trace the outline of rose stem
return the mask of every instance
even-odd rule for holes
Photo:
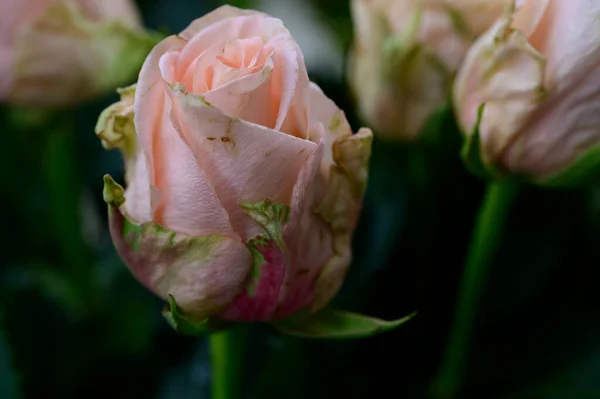
[[[211,399],[236,399],[241,397],[242,364],[243,356],[242,357],[245,332],[242,326],[236,326],[227,330],[220,332],[211,334],[209,338],[210,342],[210,351],[212,367],[212,388]]]
[[[502,182],[492,182],[488,186],[478,214],[466,260],[464,272],[458,294],[457,304],[454,319],[445,353],[440,364],[440,371],[433,387],[434,396],[438,398],[450,399],[456,397],[461,391],[470,344],[472,339],[474,323],[490,266],[493,262],[496,249],[512,204],[518,192],[519,184],[513,181]]]
[[[81,310],[86,309],[91,310],[95,304],[95,298],[96,290],[94,285],[91,250],[83,238],[79,208],[81,199],[81,181],[75,165],[76,157],[76,131],[73,118],[68,115],[58,119],[61,125],[48,133],[45,151],[44,168],[44,176],[46,181],[53,218],[53,226],[66,271],[71,279],[70,286],[76,291],[77,299],[70,297],[78,303],[71,303]]]

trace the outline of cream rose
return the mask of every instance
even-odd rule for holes
[[[364,120],[370,124],[382,138],[396,140],[412,140],[417,138],[431,116],[448,102],[452,79],[471,43],[499,17],[509,0],[351,0],[352,14],[355,30],[355,39],[349,62],[348,78],[356,96],[358,108]]]
[[[0,3],[0,100],[31,106],[59,107],[72,104],[112,90],[134,76],[143,60],[155,42],[143,29],[137,10],[132,0],[7,0]]]
[[[105,198],[110,205],[113,243],[138,280],[165,300],[170,294],[187,314],[200,318],[210,316],[230,320],[274,320],[304,309],[315,311],[327,304],[340,287],[351,258],[350,242],[362,204],[372,133],[366,128],[353,135],[344,114],[320,89],[309,81],[300,49],[281,21],[265,14],[224,6],[198,19],[178,35],[168,37],[153,49],[140,72],[137,87],[122,91],[123,101],[106,110],[96,128],[106,146],[122,148],[128,167],[125,192],[107,176]],[[127,124],[131,119],[130,90],[135,90],[132,125]],[[136,136],[131,141],[127,131],[133,125]]]
[[[597,175],[600,165],[598,156],[600,139],[600,2],[593,0],[519,0],[510,5],[503,17],[472,46],[456,79],[454,97],[457,118],[462,126],[472,153],[484,167],[495,173],[517,175],[541,184],[556,185],[573,185]]]

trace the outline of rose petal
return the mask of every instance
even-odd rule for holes
[[[138,223],[144,223],[152,220],[152,216],[150,200],[150,185],[145,154],[140,151],[136,156],[133,171],[129,172],[130,176],[129,182],[125,192],[126,201],[124,205],[124,209],[128,217]]]
[[[161,298],[167,301],[169,295],[173,295],[178,305],[187,313],[199,318],[210,316],[225,308],[244,287],[244,282],[252,266],[251,254],[243,243],[236,237],[213,235],[198,237],[192,237],[166,230],[154,223],[134,224],[127,220],[114,205],[110,205],[109,219],[111,235],[116,249],[121,257],[136,279]]]
[[[178,76],[184,76],[189,67],[200,54],[217,42],[257,37],[262,37],[266,45],[274,49],[273,59],[274,67],[271,82],[271,88],[270,105],[277,109],[277,119],[265,126],[277,130],[305,139],[308,135],[307,112],[308,94],[305,90],[309,82],[302,54],[292,36],[283,25],[281,20],[258,14],[225,19],[207,27],[196,34],[186,45],[179,57],[178,66]],[[262,104],[268,104],[265,97]]]
[[[550,0],[517,0],[515,3],[516,11],[512,17],[512,25],[514,28],[520,30],[527,38],[535,32],[539,25],[550,2]]]
[[[242,16],[251,16],[256,15],[265,17],[269,17],[268,15],[254,10],[247,10],[241,9],[228,5],[224,5],[201,17],[195,20],[183,31],[178,35],[182,38],[189,41],[197,34],[207,27],[224,19]]]
[[[569,165],[575,159],[600,142],[600,130],[598,126],[598,117],[600,113],[600,68],[594,67],[581,76],[578,82],[567,91],[556,93],[535,111],[528,123],[521,130],[527,134],[521,134],[518,140],[511,144],[502,156],[503,165],[510,170],[519,173],[535,176],[541,179],[551,176],[564,167]]]
[[[282,21],[278,19],[266,16],[260,13],[252,14],[252,15],[229,18],[221,20],[196,33],[193,37],[190,37],[179,58],[177,70],[179,77],[183,75],[191,63],[204,51],[217,43],[235,40],[257,37],[261,37],[266,42],[271,38],[279,34],[290,34],[283,25]]]
[[[286,316],[309,305],[314,300],[314,283],[329,259],[333,256],[333,246],[331,230],[329,226],[313,212],[315,207],[322,198],[316,191],[316,181],[327,144],[322,140],[317,149],[306,162],[301,171],[294,189],[292,198],[290,220],[284,229],[284,239],[287,244],[290,255],[291,263],[287,268],[279,300],[281,304],[274,317],[278,318]]]
[[[351,135],[352,131],[343,111],[330,99],[326,96],[319,86],[311,82],[310,85],[310,111],[311,141],[318,142],[322,139],[325,143],[322,165],[325,176],[329,176],[329,167],[334,164],[332,150],[334,141],[342,137]],[[323,125],[324,129],[315,129],[314,127],[319,123]]]
[[[276,116],[276,111],[272,107],[272,103],[270,99],[271,87],[268,82],[272,75],[273,71],[273,65],[270,61],[269,64],[264,66],[260,71],[244,76],[225,85],[216,90],[211,91],[205,94],[205,99],[224,113],[261,126],[267,126],[271,125]]]
[[[600,26],[599,22],[600,10],[600,2],[592,0],[554,0],[548,4],[536,30],[529,38],[530,44],[534,47],[547,59],[546,70],[546,86],[559,91],[571,88],[587,70],[597,67],[600,56]]]
[[[339,290],[341,286],[350,263],[352,250],[351,245],[352,235],[355,229],[362,206],[362,202],[366,186],[368,165],[371,153],[372,133],[370,129],[362,128],[356,134],[335,140],[333,153],[336,166],[332,166],[325,197],[319,198],[319,204],[315,211],[331,230],[333,237],[333,255],[329,259],[315,282],[315,299],[312,305],[313,311],[317,311],[327,304]]]
[[[179,110],[179,123],[178,130],[195,155],[198,162],[206,173],[228,213],[233,227],[246,240],[261,233],[261,229],[253,220],[246,216],[239,206],[240,201],[254,203],[268,199],[275,203],[290,204],[292,191],[300,170],[305,161],[316,149],[317,145],[307,140],[303,140],[225,115],[222,111],[206,102],[202,97],[182,92],[180,87],[172,86],[170,93]]]
[[[165,52],[176,49],[182,44],[182,40],[172,35],[153,49],[141,70],[134,103],[134,121],[139,139],[148,160],[150,184],[158,191],[157,201],[152,204],[153,220],[175,231],[192,235],[219,234],[233,234],[226,212],[217,197],[204,172],[196,162],[190,150],[180,138],[171,121],[173,111],[170,98],[165,94],[166,83],[162,79],[158,61]]]

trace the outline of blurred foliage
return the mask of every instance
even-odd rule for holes
[[[92,396],[178,399],[207,397],[210,369],[206,340],[177,335],[159,315],[163,304],[135,282],[114,252],[107,231],[105,206],[102,200],[102,175],[109,173],[122,181],[123,167],[118,152],[105,152],[92,132],[99,111],[116,99],[116,94],[65,113],[52,115],[6,107],[0,109],[3,143],[0,156],[3,220],[0,280],[0,398],[83,397]],[[242,387],[246,398],[388,397],[390,390],[405,398],[428,398],[430,380],[436,372],[454,309],[455,296],[474,217],[486,183],[468,174],[459,158],[461,141],[450,109],[442,109],[427,128],[427,139],[420,144],[374,143],[369,186],[354,243],[354,261],[345,285],[335,301],[342,308],[392,320],[417,310],[419,315],[401,328],[366,340],[349,342],[317,342],[282,336],[266,325],[249,325]],[[598,312],[599,289],[600,186],[557,192],[526,187],[513,207],[481,306],[465,390],[461,398],[536,399],[569,399],[600,398],[600,316]],[[149,27],[176,33],[196,17],[219,5],[218,1],[144,0],[138,1]],[[350,46],[352,30],[347,0],[311,1],[304,3],[318,8],[323,22],[334,26],[342,49]],[[355,129],[360,125],[347,87],[310,71],[311,76],[346,113]],[[251,7],[249,0],[238,2],[238,6]]]

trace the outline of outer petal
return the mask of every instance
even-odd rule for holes
[[[372,133],[370,129],[362,128],[357,134],[336,140],[334,144],[333,154],[336,165],[332,166],[328,190],[325,198],[321,200],[315,212],[329,225],[333,234],[333,247],[334,255],[329,259],[315,283],[315,297],[312,307],[313,311],[319,310],[329,302],[340,288],[351,260],[351,240],[360,212],[366,184],[368,164],[371,151]]]
[[[554,0],[549,2],[536,29],[529,38],[529,42],[547,59],[546,72],[546,86],[557,91],[568,90],[574,85],[578,83],[582,74],[586,74],[589,70],[597,68],[600,57],[600,25],[598,21],[600,13],[600,2],[592,0]],[[515,21],[514,25],[517,29],[516,20],[522,10],[518,10],[515,15]],[[529,1],[525,7],[531,3],[539,3]]]
[[[195,20],[183,31],[178,35],[188,41],[197,34],[207,27],[224,19],[242,16],[248,16],[259,15],[270,19],[270,16],[259,11],[241,9],[228,5],[224,5]]]
[[[311,82],[310,87],[310,121],[311,131],[310,140],[317,143],[324,140],[324,152],[322,160],[322,173],[328,177],[330,168],[335,162],[333,158],[333,144],[336,140],[346,136],[350,136],[353,133],[344,113],[333,101],[326,96],[319,86]],[[316,127],[320,123],[323,128]]]
[[[246,240],[260,234],[260,229],[256,223],[246,216],[239,206],[241,202],[255,203],[267,199],[275,203],[290,204],[292,190],[302,166],[308,158],[316,150],[317,144],[230,117],[208,103],[200,96],[185,93],[180,85],[172,85],[170,93],[174,103],[178,130],[190,148],[215,189],[221,202],[227,211],[234,229]]]
[[[564,92],[557,92],[550,97],[535,111],[517,139],[506,150],[501,159],[502,164],[509,170],[529,176],[536,180],[543,180],[551,177],[572,164],[589,150],[600,143],[600,69],[596,66],[580,76],[577,83]],[[600,64],[600,54],[595,64]]]
[[[285,240],[288,245],[291,261],[290,266],[287,270],[279,298],[281,305],[275,314],[275,318],[282,318],[308,306],[315,300],[315,282],[319,277],[328,262],[334,255],[333,237],[331,228],[315,213],[315,207],[323,198],[318,196],[318,191],[317,179],[321,178],[320,174],[322,161],[326,147],[325,141],[321,141],[318,149],[307,162],[301,172],[293,193],[290,220],[285,229]]]
[[[196,161],[191,151],[181,139],[171,120],[174,112],[170,98],[164,93],[168,88],[161,75],[158,63],[159,58],[167,51],[184,44],[181,39],[171,36],[157,46],[149,55],[141,70],[134,105],[136,131],[147,159],[150,184],[156,189],[152,204],[153,220],[172,230],[192,235],[221,234],[229,235],[233,233],[227,214],[220,202],[204,171]]]
[[[133,221],[140,223],[152,222],[151,195],[150,183],[149,179],[145,154],[139,150],[132,162],[127,164],[126,176],[128,176],[127,187],[124,194],[126,200],[122,207],[123,212]]]
[[[314,214],[315,194],[315,180],[319,172],[324,146],[322,141],[318,148],[304,164],[293,192],[290,217],[283,230],[284,246],[280,247],[272,238],[260,236],[251,240],[249,246],[255,251],[255,269],[247,283],[245,291],[238,296],[230,308],[219,317],[230,320],[271,320],[284,317],[309,306],[314,298],[314,283],[327,261],[333,254],[331,228]]]
[[[497,162],[498,158],[512,141],[516,140],[516,135],[524,126],[531,114],[542,100],[545,94],[544,81],[545,60],[535,49],[531,47],[521,32],[511,28],[509,15],[499,21],[475,42],[469,51],[455,81],[454,94],[454,102],[458,119],[466,135],[472,134],[477,118],[477,113],[480,105],[485,104],[482,118],[479,128],[479,134],[481,139],[482,157],[485,164],[491,165]]]
[[[95,130],[103,145],[107,149],[119,148],[125,161],[125,180],[127,187],[125,194],[127,200],[123,207],[126,215],[139,223],[150,222],[152,218],[150,203],[151,193],[145,155],[140,147],[135,130],[133,118],[133,106],[136,84],[126,88],[118,89],[121,100],[105,109],[100,116]]]
[[[183,310],[199,319],[214,315],[229,304],[243,287],[243,283],[251,268],[251,255],[243,243],[236,237],[220,235],[210,235],[198,237],[192,237],[166,230],[155,223],[135,224],[127,220],[115,205],[109,203],[109,218],[111,234],[114,244],[120,256],[137,279],[150,290],[166,301],[171,294]],[[116,200],[120,202],[117,188],[109,181],[105,190],[105,195],[110,202]]]

